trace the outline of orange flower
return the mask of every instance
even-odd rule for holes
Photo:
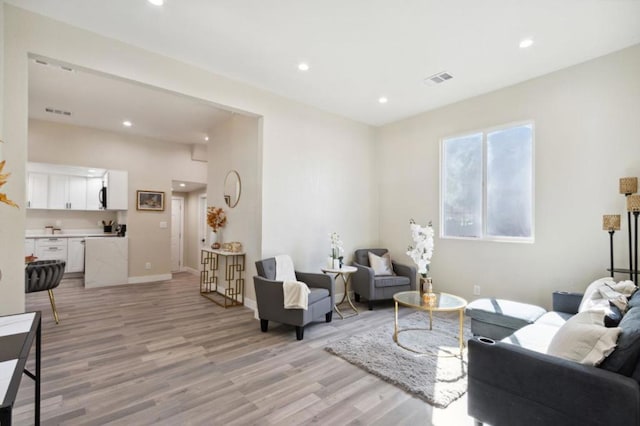
[[[215,232],[226,224],[227,218],[225,213],[223,209],[221,208],[211,206],[207,208],[207,223],[212,229]]]
[[[6,162],[6,160],[4,160],[0,162],[0,187],[4,185],[7,181],[9,176],[10,176],[10,173],[3,174],[1,173],[3,169]],[[5,193],[0,193],[0,202],[4,203],[6,204],[17,208],[19,206],[18,205],[9,199]]]

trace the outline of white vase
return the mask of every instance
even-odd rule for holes
[[[332,264],[333,269],[340,269],[340,260],[336,258],[334,258]]]
[[[327,259],[327,267],[328,269],[332,269],[333,267],[333,259],[330,255]]]
[[[209,236],[209,244],[210,246],[214,244],[215,243],[217,243],[218,237],[217,233],[212,231]]]

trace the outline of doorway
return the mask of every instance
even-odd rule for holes
[[[182,270],[183,260],[183,254],[184,244],[183,240],[184,230],[184,198],[180,197],[172,196],[171,213],[171,272],[179,272]]]

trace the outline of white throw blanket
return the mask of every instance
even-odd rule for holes
[[[308,287],[305,283],[296,280],[295,272],[291,258],[287,255],[279,255],[275,257],[276,263],[276,281],[283,281],[284,305],[284,309],[308,309],[308,295],[310,291]]]
[[[606,277],[597,280],[589,285],[585,292],[579,308],[579,312],[587,311],[605,311],[609,309],[609,301],[614,304],[624,313],[627,308],[627,299],[637,288],[633,282],[628,280],[624,281],[616,282],[610,277]]]

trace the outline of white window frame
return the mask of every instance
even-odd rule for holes
[[[496,126],[469,131],[462,133],[447,136],[440,139],[440,147],[439,175],[440,183],[439,187],[440,191],[439,201],[440,223],[439,237],[443,239],[478,241],[505,242],[520,243],[535,243],[535,145],[535,125],[533,120],[524,120]],[[493,132],[524,125],[530,125],[532,138],[531,145],[532,154],[531,157],[531,171],[532,175],[531,184],[531,237],[490,236],[487,235],[487,192],[486,188],[487,170],[486,166],[487,162],[487,135]],[[476,134],[482,134],[482,162],[481,166],[482,174],[482,235],[478,237],[456,236],[449,236],[444,234],[444,181],[443,177],[444,165],[444,144],[446,139],[453,139],[473,135]]]

